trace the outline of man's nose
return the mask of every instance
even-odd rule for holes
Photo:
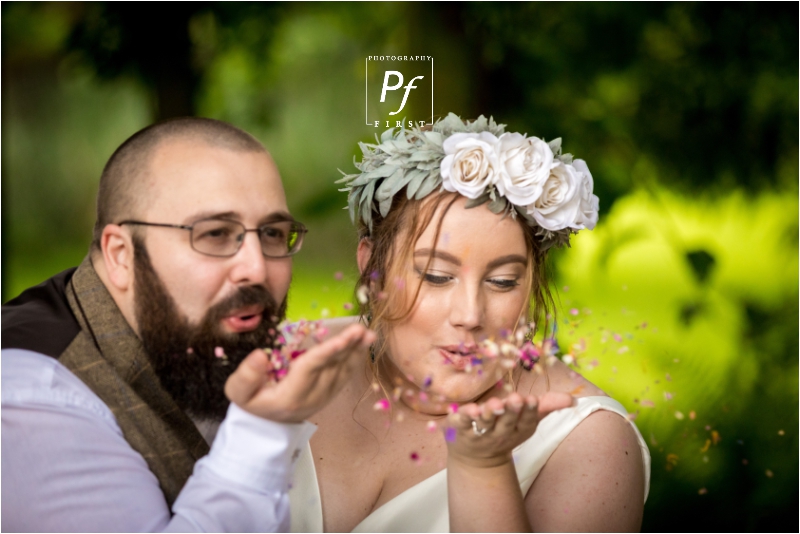
[[[462,328],[468,331],[473,331],[478,330],[484,326],[484,300],[482,292],[477,287],[470,287],[468,283],[461,282],[454,289],[454,294],[451,302],[450,319],[451,324],[455,327]]]
[[[234,265],[231,272],[232,281],[237,284],[245,284],[266,285],[269,274],[269,259],[263,254],[261,246],[260,238],[257,232],[246,232],[242,239],[243,241],[239,250],[232,258]]]

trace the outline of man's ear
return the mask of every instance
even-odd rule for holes
[[[372,251],[372,244],[370,239],[365,237],[360,240],[358,245],[357,252],[357,262],[360,273],[363,273],[371,257]]]
[[[119,225],[107,224],[103,230],[100,241],[103,259],[109,282],[117,289],[122,292],[126,292],[132,287],[134,274],[133,263],[133,244],[130,234]]]

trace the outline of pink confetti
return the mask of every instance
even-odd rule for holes
[[[390,406],[388,399],[382,399],[380,400],[374,404],[373,409],[377,411],[388,411]]]
[[[344,309],[347,310],[351,310],[353,307],[354,306],[350,303],[344,303],[343,306]]]
[[[225,357],[225,353],[223,348],[221,347],[215,347],[214,352],[215,356],[218,358],[223,358]]]
[[[413,451],[410,455],[410,459],[413,461],[417,462],[419,460],[419,456],[418,453],[414,452]]]
[[[193,354],[194,352],[193,348],[192,347],[188,347],[190,348],[187,348],[186,353],[189,354]]]
[[[456,403],[451,403],[448,408],[449,413],[457,413],[459,408],[459,405]]]
[[[344,276],[342,272],[340,271],[338,271],[334,273],[334,279],[337,280],[342,280]]]
[[[573,308],[570,310],[570,314],[574,316],[577,316],[579,314],[579,310],[577,308]]]
[[[427,424],[427,429],[429,432],[433,432],[437,431],[438,427],[435,421],[429,421]]]

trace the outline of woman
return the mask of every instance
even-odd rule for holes
[[[358,216],[361,239],[357,251],[363,319],[379,336],[363,369],[327,408],[311,420],[320,427],[298,462],[292,494],[292,528],[296,531],[526,531],[639,530],[649,479],[649,452],[623,407],[547,353],[548,343],[536,346],[522,340],[526,320],[546,325],[552,305],[544,273],[546,248],[567,242],[570,234],[596,224],[597,202],[587,165],[560,153],[560,141],[549,143],[509,132],[482,117],[468,124],[452,114],[428,131],[387,131],[377,145],[365,145],[359,174],[346,176],[352,217]]]

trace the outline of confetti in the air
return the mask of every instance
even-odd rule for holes
[[[363,285],[358,288],[356,295],[358,300],[362,305],[367,304],[368,300],[368,290],[367,286]]]

